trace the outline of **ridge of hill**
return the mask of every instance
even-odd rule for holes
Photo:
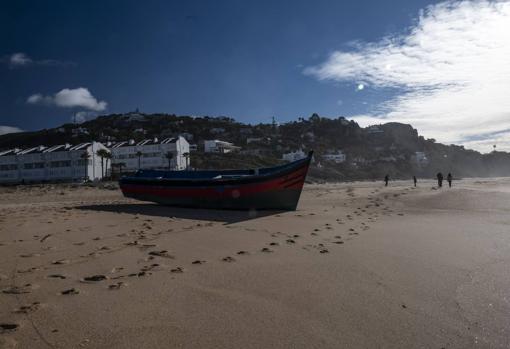
[[[210,154],[199,151],[191,154],[191,165],[195,168],[231,168],[269,166],[280,162],[282,154],[301,149],[315,151],[315,161],[310,171],[312,178],[329,180],[380,179],[387,173],[393,178],[408,178],[413,175],[424,177],[432,177],[439,171],[446,173],[450,172],[458,177],[510,176],[510,153],[496,152],[485,154],[456,145],[445,145],[419,135],[411,125],[396,123],[389,123],[362,128],[355,122],[342,117],[328,118],[314,114],[308,119],[303,118],[280,125],[274,124],[245,124],[228,117],[204,117],[179,116],[172,114],[154,114],[129,113],[107,115],[79,124],[65,124],[59,127],[32,132],[14,133],[0,136],[0,149],[33,147],[39,145],[74,144],[94,140],[105,143],[133,139],[137,141],[148,138],[162,138],[184,135],[190,143],[200,145],[204,140],[217,139],[231,142],[242,147],[242,154]],[[336,153],[340,149],[346,156],[346,162],[336,163],[322,160],[321,156],[327,153]],[[425,155],[426,159],[418,160],[417,155]]]

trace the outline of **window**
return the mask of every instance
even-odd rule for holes
[[[15,164],[9,164],[5,165],[0,165],[0,171],[11,171],[19,169],[17,168],[19,167]]]
[[[70,167],[71,165],[71,161],[69,160],[65,160],[67,161],[54,161],[50,162],[50,166],[51,168],[66,167]]]
[[[91,163],[91,160],[85,159],[79,159],[81,160],[77,160],[75,164],[77,165],[75,166],[83,166],[87,165]]]

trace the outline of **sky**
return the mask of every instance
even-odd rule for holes
[[[0,1],[0,134],[5,133],[54,127],[71,121],[75,114],[79,122],[100,115],[133,111],[173,113],[180,115],[228,116],[245,123],[270,122],[273,116],[281,123],[316,114],[331,117],[346,116],[364,126],[392,121],[409,123],[425,136],[447,144],[454,143],[484,152],[491,151],[495,143],[498,150],[510,150],[510,32],[510,1],[427,1],[423,0],[367,1],[229,1],[34,1]]]

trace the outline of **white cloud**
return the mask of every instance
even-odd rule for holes
[[[0,135],[8,134],[10,133],[14,133],[23,132],[23,130],[17,127],[8,126],[4,126],[0,125]]]
[[[510,138],[503,136],[502,130],[510,130],[510,63],[510,1],[452,1],[430,6],[423,10],[413,26],[404,34],[384,38],[376,43],[356,43],[351,51],[336,51],[323,64],[305,69],[305,73],[322,80],[346,81],[358,84],[361,80],[376,88],[388,88],[399,92],[397,96],[377,106],[375,113],[355,118],[361,123],[378,123],[392,121],[410,123],[426,136],[448,143],[457,143],[483,151],[491,151],[486,146],[495,142],[500,150],[510,150]]]
[[[63,61],[52,59],[47,59],[37,60],[33,59],[26,54],[21,52],[17,52],[7,56],[0,58],[0,62],[6,62],[10,68],[16,68],[30,66],[34,65],[41,66],[72,66],[76,64],[72,62]]]
[[[32,104],[40,104],[51,105],[53,102],[53,98],[50,96],[43,96],[42,94],[38,93],[36,94],[34,94],[28,97],[27,102],[27,103]]]
[[[70,108],[79,107],[94,111],[101,111],[105,110],[107,106],[107,102],[103,101],[98,101],[90,92],[87,88],[80,87],[75,89],[63,89],[54,95],[52,96],[45,96],[39,93],[29,96],[26,103],[33,104],[38,104],[55,105],[59,107]]]
[[[22,53],[15,53],[11,55],[9,59],[9,64],[12,66],[22,66],[27,65],[32,63],[32,61],[26,54]]]

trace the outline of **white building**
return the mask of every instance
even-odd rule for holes
[[[170,160],[170,168],[174,170],[183,170],[189,167],[189,156],[190,148],[189,144],[183,136],[172,138],[168,138],[163,140],[153,139],[147,139],[137,143],[132,140],[117,143],[111,146],[112,160],[113,164],[123,163],[123,171],[135,171],[139,169],[146,169],[169,168],[169,159],[166,157],[169,152],[173,154]]]
[[[282,160],[288,161],[290,162],[297,161],[297,160],[305,158],[307,155],[301,150],[297,150],[299,151],[295,151],[288,153],[286,153],[282,155]]]
[[[342,163],[346,161],[346,155],[340,150],[339,150],[335,153],[327,153],[321,156],[323,160],[338,163]]]
[[[87,179],[94,180],[98,180],[102,178],[101,158],[97,155],[97,151],[101,149],[108,149],[99,142],[91,142],[89,143],[84,143],[74,146],[67,144],[48,147],[42,146],[35,147],[22,150],[16,149],[0,152],[0,183],[4,183],[68,181],[75,181]],[[105,173],[108,171],[105,159],[103,166]],[[84,152],[88,154],[88,159],[83,156]]]
[[[216,140],[205,140],[204,143],[204,152],[209,153],[228,153],[234,151],[236,151],[240,149],[240,147],[236,146],[232,143],[224,141]]]

